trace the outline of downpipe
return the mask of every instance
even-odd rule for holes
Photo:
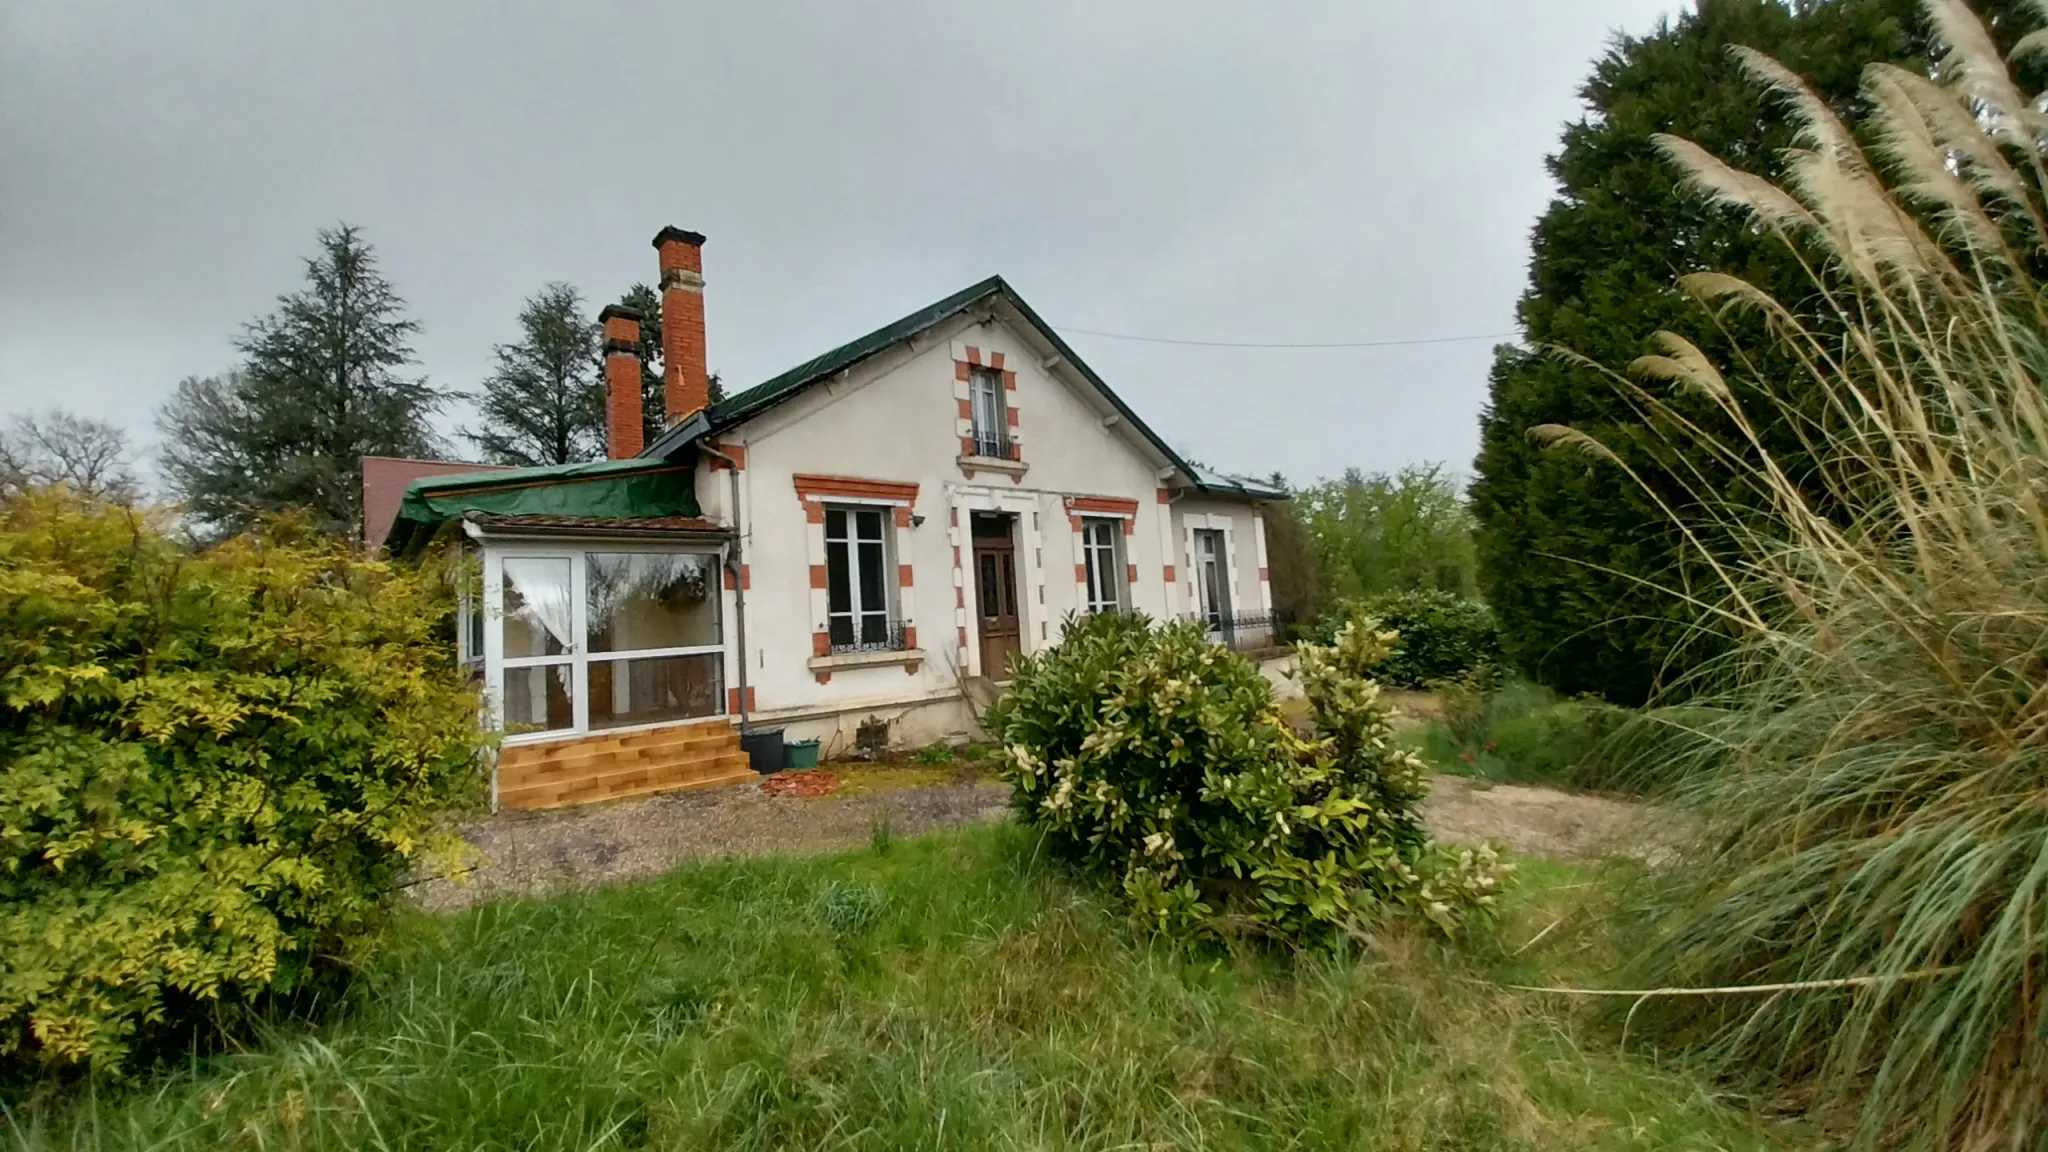
[[[729,476],[729,491],[733,536],[726,558],[726,569],[732,579],[735,592],[735,616],[736,640],[739,652],[737,663],[737,698],[741,733],[748,733],[751,727],[749,711],[748,674],[750,651],[747,643],[746,584],[743,557],[744,526],[741,519],[740,488],[740,466],[737,460],[707,443],[700,443],[699,448],[709,455],[726,462]]]

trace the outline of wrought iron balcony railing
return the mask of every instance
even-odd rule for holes
[[[1284,614],[1276,612],[1201,615],[1196,618],[1206,620],[1213,636],[1224,646],[1235,651],[1245,652],[1277,648],[1287,643],[1287,621]]]
[[[996,432],[977,431],[972,438],[975,456],[979,457],[1013,461],[1019,459],[1017,444],[1007,434]]]
[[[830,626],[830,652],[835,655],[868,652],[887,652],[904,651],[908,649],[906,625],[899,621],[883,622],[872,618],[858,622],[842,616],[832,620]]]

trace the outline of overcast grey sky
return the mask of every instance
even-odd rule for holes
[[[296,284],[318,228],[344,220],[363,226],[420,323],[420,370],[444,388],[474,387],[529,292],[563,278],[597,304],[656,273],[650,238],[665,223],[705,232],[709,364],[743,387],[997,271],[1055,325],[1197,340],[1300,342],[1394,340],[1509,332],[1525,276],[1527,231],[1552,194],[1542,160],[1578,107],[1574,90],[1616,29],[1647,30],[1674,0],[1354,0],[1348,3],[900,0],[891,4],[391,2],[5,0],[0,6],[0,413],[62,405],[153,435],[153,413],[179,378],[229,368],[239,326]],[[1491,354],[1489,341],[1350,350],[1250,350],[1140,344],[1073,334],[1069,340],[1148,422],[1184,451],[1224,469],[1298,478],[1434,459],[1469,467]]]

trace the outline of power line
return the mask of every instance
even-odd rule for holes
[[[1176,339],[1075,328],[1059,328],[1065,333],[1147,343],[1208,347],[1269,349],[1345,349],[1437,344],[1519,338],[1519,333],[1501,333],[1427,338],[1345,342],[1248,342]]]

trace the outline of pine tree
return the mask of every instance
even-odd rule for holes
[[[239,531],[264,514],[303,509],[322,530],[355,535],[361,520],[361,457],[369,455],[432,456],[439,444],[427,420],[444,399],[422,379],[399,374],[415,360],[410,342],[418,330],[358,229],[345,224],[318,234],[319,253],[306,260],[306,286],[280,297],[275,311],[250,323],[236,345],[244,357],[239,371],[218,377],[185,380],[159,416],[164,477],[205,529]]]
[[[554,282],[526,301],[519,318],[522,336],[516,343],[494,347],[497,365],[479,395],[480,428],[462,433],[488,461],[521,466],[555,465],[600,458],[604,454],[606,417],[601,372],[601,345],[598,324],[585,316],[581,295],[567,283]]]

